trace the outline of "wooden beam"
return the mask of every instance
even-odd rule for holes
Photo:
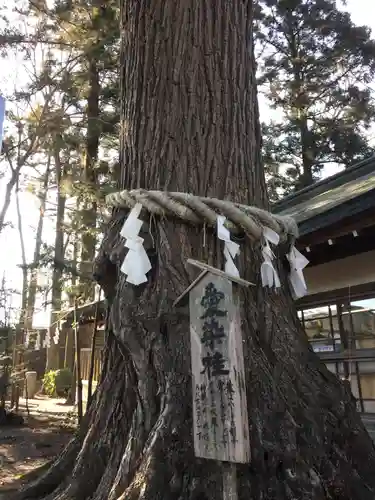
[[[375,359],[375,348],[362,348],[364,349],[349,350],[338,352],[321,352],[317,353],[320,359],[326,363],[329,362],[345,362],[374,361]]]
[[[346,235],[355,231],[359,232],[363,229],[374,226],[374,208],[351,217],[346,220],[340,220],[331,226],[323,229],[314,231],[297,239],[297,247],[300,249],[310,245],[312,251],[315,245],[327,243],[328,239],[333,239],[333,240]]]
[[[322,292],[312,295],[308,295],[296,301],[296,307],[299,309],[310,309],[327,305],[340,301],[349,301],[349,291],[348,286],[344,288]],[[350,287],[350,300],[353,301],[369,299],[375,297],[375,282],[367,283]]]
[[[225,272],[211,266],[205,263],[191,259],[187,259],[187,263],[202,270],[207,271],[217,276],[225,278],[242,286],[248,287],[251,286],[255,286],[255,284],[245,280],[239,277],[231,275]]]
[[[322,264],[367,252],[375,250],[375,231],[371,228],[363,228],[355,238],[351,232],[337,239],[333,239],[333,245],[329,245],[328,241],[321,244],[314,245],[310,248],[310,252],[307,252],[306,247],[301,249],[303,254],[307,257],[310,262],[309,267],[311,267]]]
[[[183,304],[187,303],[188,297],[189,292],[194,288],[209,271],[208,270],[204,270],[185,290],[175,301],[173,304],[173,307],[185,305]]]

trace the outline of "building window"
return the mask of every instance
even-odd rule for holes
[[[375,413],[375,297],[364,301],[356,302],[342,301],[311,309],[305,308],[299,311],[299,316],[314,351],[325,361],[327,368],[341,379],[349,381],[352,391],[358,402],[358,411]]]

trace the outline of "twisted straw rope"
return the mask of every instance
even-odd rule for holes
[[[171,216],[177,217],[186,222],[196,225],[205,223],[210,226],[216,226],[218,214],[227,217],[226,226],[233,233],[245,232],[251,240],[258,240],[262,238],[263,226],[268,227],[280,235],[280,239],[286,241],[288,237],[294,240],[298,235],[298,229],[295,221],[292,217],[274,215],[264,210],[254,207],[247,206],[225,200],[225,201],[214,198],[200,197],[190,194],[177,192],[149,191],[142,189],[128,191],[126,190],[120,192],[112,193],[106,196],[106,204],[113,207],[125,207],[131,209],[137,203],[142,204],[145,209],[151,213],[162,217]]]

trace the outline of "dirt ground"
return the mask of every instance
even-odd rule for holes
[[[20,412],[25,419],[25,424],[21,426],[12,426],[0,427],[0,498],[2,498],[1,494],[14,488],[18,489],[28,479],[25,475],[57,456],[69,441],[76,426],[76,415],[74,407],[65,405],[64,400],[40,397],[36,399],[32,399],[28,401],[29,415],[27,413],[24,399],[20,403]]]

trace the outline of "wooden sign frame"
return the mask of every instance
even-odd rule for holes
[[[223,473],[223,500],[237,500],[236,463],[250,463],[250,446],[245,378],[241,324],[241,310],[238,286],[248,287],[254,284],[196,260],[188,259],[189,264],[201,270],[200,274],[174,302],[175,307],[183,307],[189,304],[191,348],[194,450],[197,457],[221,461]]]
[[[250,459],[250,451],[247,406],[240,313],[238,297],[231,281],[224,276],[207,272],[189,292],[192,379],[193,399],[194,445],[196,457],[236,463],[248,463]]]

